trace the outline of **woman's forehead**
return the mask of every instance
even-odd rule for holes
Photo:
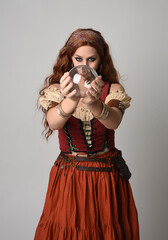
[[[88,55],[92,55],[90,56],[94,55],[98,55],[97,51],[94,47],[90,46],[83,46],[79,47],[75,52],[74,55],[85,55],[83,56]]]

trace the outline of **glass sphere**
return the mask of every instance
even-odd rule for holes
[[[72,68],[69,72],[71,77],[74,84],[71,90],[72,92],[75,88],[77,91],[76,96],[83,98],[86,96],[86,92],[88,89],[91,83],[98,75],[96,71],[87,65],[79,65],[77,66]]]

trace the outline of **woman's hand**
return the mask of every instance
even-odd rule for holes
[[[104,83],[101,76],[98,76],[91,84],[88,91],[86,92],[86,96],[87,97],[83,98],[82,102],[85,104],[91,104],[99,99],[101,98],[99,97],[101,97],[104,85]]]
[[[60,82],[60,89],[61,93],[65,96],[63,97],[69,98],[74,101],[79,101],[80,98],[74,94],[78,93],[77,92],[77,91],[75,88],[72,92],[71,90],[73,86],[72,78],[70,77],[69,72],[67,72],[61,77]]]

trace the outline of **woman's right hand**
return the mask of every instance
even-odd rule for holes
[[[69,72],[67,72],[61,77],[60,82],[60,89],[61,93],[65,96],[63,97],[69,98],[74,101],[78,101],[81,99],[77,96],[76,95],[77,91],[75,88],[72,92],[71,90],[73,86],[72,78],[70,77]]]

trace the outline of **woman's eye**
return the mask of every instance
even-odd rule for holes
[[[74,58],[77,60],[75,61],[81,62],[83,60],[79,57]]]
[[[90,58],[89,59],[90,62],[94,62],[96,58],[92,57]]]

